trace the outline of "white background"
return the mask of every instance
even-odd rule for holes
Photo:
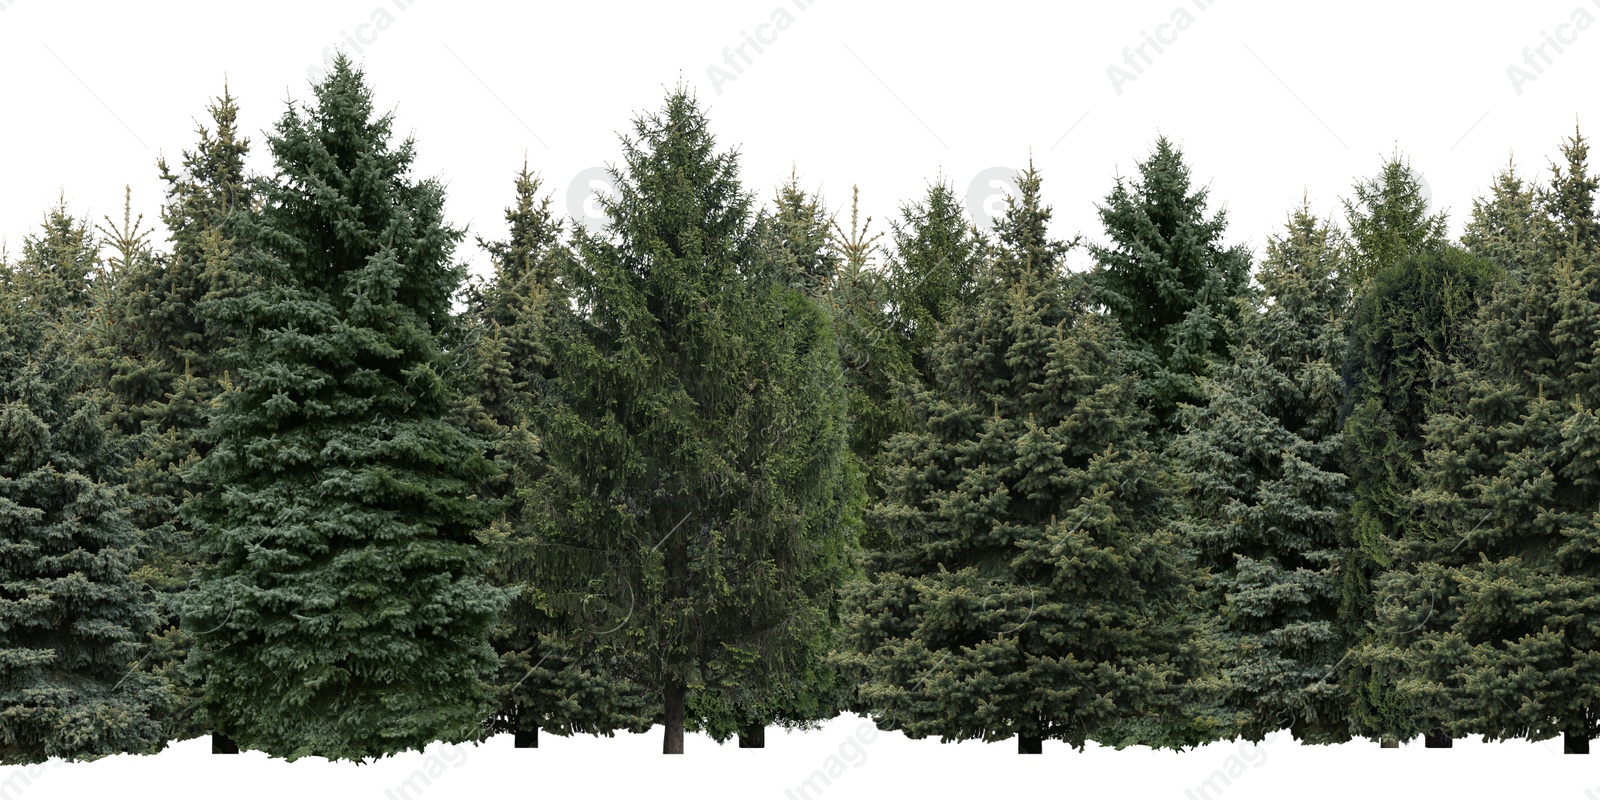
[[[926,4],[775,0],[706,3],[576,2],[525,4],[375,0],[234,4],[191,2],[88,3],[0,0],[0,232],[13,250],[59,196],[80,216],[120,215],[124,183],[148,223],[156,220],[162,190],[153,162],[163,153],[175,166],[225,79],[238,100],[255,170],[268,169],[263,135],[291,99],[308,99],[308,77],[341,42],[354,39],[380,106],[418,139],[421,172],[448,181],[448,216],[477,235],[499,238],[513,174],[525,157],[563,209],[584,213],[585,170],[618,160],[617,134],[680,80],[698,91],[721,143],[739,148],[746,185],[765,200],[792,168],[847,216],[851,185],[859,185],[876,230],[941,174],[978,208],[993,207],[1004,184],[972,181],[994,167],[1039,166],[1059,237],[1101,237],[1095,206],[1163,132],[1178,142],[1215,207],[1228,209],[1230,238],[1258,252],[1304,193],[1317,213],[1342,217],[1339,201],[1397,148],[1424,177],[1436,209],[1448,212],[1453,235],[1508,157],[1541,180],[1576,121],[1594,123],[1600,22],[1579,31],[1574,17],[1600,18],[1600,0],[1528,0],[1491,9],[1447,2],[1299,4],[1221,0],[1201,10],[1193,1],[960,4],[954,12]],[[1043,793],[1050,797],[1334,797],[1372,795],[1600,797],[1600,757],[1557,757],[1554,744],[1460,742],[1449,752],[1373,746],[1299,747],[1284,736],[1258,750],[1226,742],[1184,754],[1071,749],[1049,742],[1044,757],[1016,757],[1014,742],[942,744],[885,734],[855,750],[858,718],[804,734],[770,733],[767,751],[743,751],[691,736],[684,759],[659,757],[659,733],[614,739],[546,737],[540,751],[512,751],[509,738],[361,767],[209,755],[205,741],[182,743],[158,756],[0,772],[0,797],[128,796],[385,797],[416,769],[437,768],[424,797],[620,795],[783,797],[845,747],[844,771],[818,797]],[[768,40],[731,82],[714,83],[708,69],[757,32]],[[1167,41],[1133,79],[1116,86],[1107,70],[1157,33]],[[786,30],[759,29],[781,5],[793,18]],[[1559,35],[1562,52],[1549,45],[1529,67],[1523,52]],[[1160,28],[1182,6],[1193,19],[1186,29]],[[459,255],[482,272],[486,258],[469,245]],[[1518,86],[1507,71],[1513,64],[1536,76]],[[1237,776],[1200,793],[1216,770]],[[383,30],[371,25],[379,8],[390,16]]]

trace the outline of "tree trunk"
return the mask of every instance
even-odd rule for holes
[[[1438,730],[1425,734],[1424,739],[1426,748],[1435,749],[1447,749],[1452,747],[1452,739],[1450,735]]]
[[[536,727],[530,727],[526,729],[519,729],[514,732],[514,748],[538,748],[539,744],[539,729]]]
[[[1586,734],[1580,733],[1567,732],[1563,734],[1564,744],[1564,754],[1589,754],[1589,750],[1590,740]]]
[[[1380,747],[1384,749],[1391,749],[1399,747],[1399,743],[1397,740],[1384,738],[1381,741]]]
[[[1042,754],[1042,738],[1036,735],[1018,734],[1018,754]]]
[[[236,743],[228,737],[219,733],[211,734],[212,754],[238,754],[239,750]]]
[[[765,748],[765,726],[758,723],[747,726],[740,731],[738,736],[740,748],[757,749]]]
[[[685,689],[681,687],[670,687],[665,692],[665,708],[663,753],[682,755],[684,751]]]

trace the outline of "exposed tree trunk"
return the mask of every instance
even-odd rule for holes
[[[514,732],[514,748],[538,748],[539,744],[539,729],[535,726],[531,726],[525,729],[520,728]]]
[[[1452,740],[1451,736],[1441,731],[1435,731],[1431,732],[1424,735],[1425,748],[1436,749],[1447,749],[1452,747]]]
[[[1567,732],[1563,734],[1564,746],[1563,754],[1589,754],[1590,741],[1587,734],[1580,733]]]
[[[1391,749],[1399,747],[1399,743],[1397,740],[1384,738],[1381,741],[1380,747],[1384,749]]]
[[[239,750],[237,744],[227,736],[219,733],[211,734],[212,754],[238,754]]]
[[[675,686],[667,689],[664,694],[665,706],[663,754],[680,754],[684,753],[685,688]]]
[[[759,723],[745,726],[739,733],[739,748],[759,749],[765,747],[765,726]]]
[[[1036,735],[1018,734],[1018,754],[1042,754],[1042,738]]]

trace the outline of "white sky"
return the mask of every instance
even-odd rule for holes
[[[119,214],[124,183],[133,185],[135,208],[154,221],[161,195],[153,161],[193,146],[193,125],[226,77],[241,105],[241,124],[257,145],[253,167],[267,168],[261,131],[278,119],[286,98],[307,99],[307,73],[335,43],[356,37],[380,107],[397,110],[398,130],[418,136],[421,171],[447,180],[450,218],[489,238],[500,236],[513,175],[525,155],[563,208],[579,174],[620,157],[616,135],[681,79],[699,90],[721,143],[739,147],[746,184],[766,199],[792,166],[836,208],[846,209],[854,183],[877,227],[941,173],[964,194],[985,169],[1037,162],[1061,237],[1100,234],[1094,204],[1147,153],[1158,131],[1178,140],[1199,180],[1230,213],[1229,238],[1257,251],[1303,192],[1326,215],[1396,147],[1410,158],[1458,234],[1471,203],[1513,151],[1526,172],[1541,173],[1576,120],[1600,120],[1589,78],[1600,64],[1600,0],[1531,0],[1489,12],[1441,2],[1346,2],[1334,6],[1221,0],[1046,4],[991,0],[953,16],[906,4],[789,0],[696,3],[499,3],[381,0],[232,4],[191,2],[88,3],[0,0],[0,74],[5,74],[0,142],[0,232],[14,247],[62,191],[75,213]],[[714,84],[709,67],[727,68],[723,51],[758,35],[766,40],[733,80]],[[1115,87],[1107,71],[1147,37],[1166,44],[1131,55],[1143,72]],[[1531,55],[1543,73],[1525,66],[1523,51],[1549,39],[1562,46]],[[792,19],[785,29],[761,28],[781,6]],[[1517,87],[1507,73],[1513,63],[1536,76]],[[459,254],[481,271],[487,259],[470,245]],[[1191,17],[1187,28],[1167,27],[1180,7]],[[369,25],[380,8],[391,17],[383,30]]]

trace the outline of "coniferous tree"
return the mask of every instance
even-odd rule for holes
[[[134,496],[135,521],[148,535],[152,550],[138,574],[157,599],[163,622],[143,667],[174,685],[178,698],[167,721],[170,739],[185,740],[207,731],[200,705],[201,680],[182,671],[190,638],[180,625],[174,601],[195,574],[188,547],[194,531],[178,514],[178,508],[193,491],[182,475],[209,450],[202,438],[208,409],[221,392],[224,368],[219,360],[228,340],[202,314],[203,303],[241,292],[244,280],[232,264],[233,238],[227,222],[252,202],[242,166],[249,144],[237,131],[237,105],[227,89],[208,106],[212,125],[199,125],[196,149],[183,151],[181,169],[175,171],[163,160],[157,163],[167,190],[162,212],[171,252],[153,254],[125,209],[122,228],[106,233],[116,252],[116,279],[99,304],[88,334],[96,370],[111,395],[110,411],[117,433],[123,438],[124,482]]]
[[[892,255],[887,266],[895,329],[922,381],[931,378],[929,349],[940,326],[947,323],[956,310],[971,303],[987,245],[984,236],[967,220],[954,188],[941,178],[930,185],[922,201],[901,206],[901,219],[892,224]]]
[[[1397,543],[1413,535],[1418,520],[1410,493],[1419,486],[1424,425],[1430,415],[1443,409],[1451,371],[1469,357],[1469,323],[1500,273],[1498,267],[1451,245],[1380,268],[1358,294],[1345,370],[1346,411],[1343,427],[1352,500],[1343,574],[1340,619],[1353,648],[1342,664],[1339,682],[1351,698],[1350,721],[1352,734],[1382,740],[1387,745],[1426,732],[1432,746],[1449,746],[1438,709],[1410,704],[1399,692],[1399,682],[1407,677],[1405,665],[1389,655],[1393,637],[1407,633],[1382,627],[1378,621],[1408,612],[1427,613],[1425,609],[1406,607],[1407,599],[1384,591],[1374,580],[1382,571],[1404,568],[1396,553]]]
[[[1564,737],[1566,753],[1585,753],[1600,729],[1600,705],[1594,690],[1600,683],[1600,643],[1592,624],[1600,592],[1600,551],[1595,546],[1594,515],[1600,500],[1600,427],[1594,410],[1600,406],[1600,378],[1594,362],[1595,331],[1600,330],[1600,272],[1593,255],[1575,248],[1555,262],[1536,263],[1497,288],[1478,320],[1476,343],[1479,359],[1460,372],[1450,407],[1428,420],[1424,478],[1413,499],[1422,519],[1399,544],[1396,567],[1381,577],[1379,590],[1402,599],[1378,617],[1384,660],[1405,665],[1409,678],[1399,683],[1400,695],[1415,706],[1436,709],[1443,727],[1456,735],[1481,734],[1490,739]]]
[[[1550,233],[1538,201],[1538,188],[1517,175],[1514,164],[1508,163],[1506,169],[1496,175],[1488,197],[1474,199],[1472,212],[1461,238],[1461,245],[1471,254],[1495,263],[1508,274],[1517,274],[1542,257]]]
[[[512,733],[517,747],[537,747],[540,728],[561,735],[580,733],[608,735],[617,730],[646,731],[653,721],[651,699],[632,684],[611,676],[599,654],[582,652],[582,643],[562,635],[534,582],[539,549],[534,532],[540,503],[546,502],[537,489],[547,470],[540,440],[529,427],[532,409],[548,397],[545,383],[551,379],[550,340],[569,331],[568,295],[560,277],[570,270],[571,253],[563,241],[561,224],[550,211],[550,197],[539,197],[540,180],[524,166],[515,179],[515,204],[505,210],[509,236],[502,241],[478,243],[490,254],[495,270],[488,283],[469,297],[471,411],[475,429],[492,442],[491,453],[502,472],[491,492],[506,503],[504,514],[491,529],[497,548],[491,573],[495,583],[516,591],[497,628],[494,643],[502,661],[496,684],[501,704],[490,725],[492,731]]]
[[[1225,685],[1224,707],[1241,716],[1238,731],[1253,742],[1287,726],[1298,740],[1321,743],[1345,740],[1345,698],[1329,674],[1347,647],[1338,626],[1340,545],[1350,498],[1342,462],[1340,371],[1347,341],[1348,278],[1339,231],[1316,219],[1304,202],[1290,215],[1282,234],[1268,238],[1266,258],[1258,274],[1266,302],[1244,313],[1231,335],[1235,345],[1230,363],[1202,381],[1206,402],[1179,412],[1185,429],[1171,450],[1187,482],[1186,534],[1214,577],[1205,604],[1220,614],[1222,643],[1219,668]]]
[[[1587,164],[1588,145],[1581,132],[1575,130],[1574,134],[1561,144],[1561,152],[1566,164],[1552,163],[1549,183],[1538,192],[1538,205],[1548,223],[1547,250],[1543,259],[1546,265],[1565,257],[1581,263],[1600,246],[1600,224],[1597,220],[1595,194],[1600,188],[1600,177],[1591,172]]]
[[[120,482],[111,438],[102,410],[104,399],[86,368],[79,341],[97,268],[96,242],[88,225],[69,216],[63,203],[50,211],[40,234],[25,239],[20,262],[5,267],[0,296],[0,763],[34,763],[53,758],[86,759],[126,752],[145,753],[161,750],[167,742],[160,720],[172,698],[163,682],[139,670],[144,638],[157,620],[134,575],[144,542],[127,511],[128,497]]]
[[[1250,254],[1242,245],[1226,247],[1221,243],[1227,220],[1224,210],[1206,218],[1207,189],[1191,189],[1190,171],[1179,150],[1163,136],[1159,138],[1150,157],[1139,164],[1140,177],[1128,182],[1120,177],[1098,212],[1111,244],[1089,246],[1097,264],[1091,278],[1096,298],[1119,323],[1124,336],[1134,345],[1134,369],[1142,376],[1141,392],[1154,413],[1157,439],[1164,440],[1174,431],[1178,404],[1202,402],[1197,378],[1208,373],[1212,363],[1228,354],[1226,323],[1237,318],[1238,308],[1235,299],[1248,293]]]
[[[1021,753],[1037,753],[1047,737],[1081,746],[1112,724],[1166,710],[1195,665],[1183,613],[1192,593],[1193,574],[1166,522],[1172,496],[1171,472],[1148,446],[1145,418],[1119,352],[1113,324],[1090,313],[1085,287],[1060,266],[1067,245],[1048,238],[1049,209],[1039,204],[1039,176],[1030,168],[999,227],[996,259],[981,279],[977,302],[941,330],[932,351],[935,380],[915,397],[916,426],[890,439],[885,499],[870,510],[900,546],[873,561],[867,581],[856,588],[848,627],[852,656],[867,673],[859,695],[879,724],[919,738],[999,740],[1017,736]]]
[[[212,448],[187,475],[204,489],[183,511],[198,531],[199,582],[181,601],[182,622],[194,637],[187,664],[204,679],[204,706],[214,727],[243,746],[294,759],[306,755],[355,760],[479,737],[490,710],[484,683],[497,663],[487,638],[505,596],[484,582],[485,548],[478,536],[495,509],[475,495],[493,471],[480,442],[455,423],[438,340],[465,269],[450,258],[461,233],[442,220],[443,191],[438,181],[413,179],[414,142],[391,143],[392,116],[375,116],[365,77],[341,56],[308,105],[291,105],[268,138],[276,174],[259,185],[260,205],[239,219],[240,267],[260,281],[238,296],[217,300],[207,313],[238,338],[227,359],[233,376],[206,433]]]
[[[1382,162],[1379,174],[1354,186],[1355,198],[1343,200],[1349,234],[1349,259],[1353,276],[1352,288],[1357,288],[1372,279],[1376,272],[1413,255],[1438,249],[1445,244],[1447,221],[1443,212],[1429,216],[1420,178],[1397,152]]]
[[[731,152],[718,152],[697,103],[681,88],[670,94],[661,112],[635,120],[636,138],[624,138],[625,167],[615,172],[620,196],[604,203],[611,220],[604,235],[577,234],[578,264],[570,283],[579,317],[572,333],[552,340],[552,400],[539,408],[536,426],[552,466],[540,487],[546,516],[541,523],[541,589],[553,604],[565,598],[568,626],[587,632],[619,674],[661,697],[665,753],[682,753],[688,695],[706,692],[748,709],[782,691],[782,683],[803,670],[826,626],[830,597],[848,570],[854,543],[843,513],[848,504],[844,386],[831,326],[824,312],[800,291],[777,280]]]

